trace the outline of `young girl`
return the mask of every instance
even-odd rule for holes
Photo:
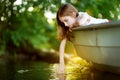
[[[58,37],[61,41],[60,48],[60,64],[59,73],[63,73],[65,72],[64,69],[65,69],[64,64],[64,53],[65,45],[67,40],[71,40],[71,36],[72,37],[70,33],[71,33],[72,29],[72,28],[82,26],[93,24],[103,23],[105,22],[109,22],[109,20],[105,19],[97,19],[93,17],[92,17],[86,13],[84,12],[78,12],[78,11],[75,7],[70,4],[66,4],[62,5],[59,9],[57,13],[57,17],[55,18],[57,18],[58,28],[57,27],[58,31]]]
[[[89,15],[85,12],[78,12],[78,11],[75,7],[70,4],[66,4],[62,5],[59,9],[57,13],[57,17],[58,29],[58,36],[60,40],[61,38],[61,40],[65,38],[67,38],[69,40],[70,39],[70,35],[69,32],[71,32],[73,27],[85,26],[88,25],[93,24],[97,24],[107,22],[109,22],[109,20],[105,19],[98,19],[93,17]]]

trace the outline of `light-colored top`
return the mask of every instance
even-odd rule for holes
[[[108,22],[110,21],[106,19],[98,19],[93,17],[89,15],[85,12],[79,12],[78,20],[80,25],[83,26],[89,25],[92,24],[96,24]]]

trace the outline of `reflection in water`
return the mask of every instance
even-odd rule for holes
[[[86,62],[78,58],[74,58],[74,61],[73,59],[69,61],[66,65],[66,73],[65,74],[61,74],[57,75],[58,67],[59,67],[58,64],[55,64],[51,66],[52,71],[51,75],[52,73],[51,77],[52,75],[52,79],[50,80],[91,80],[90,74],[90,70],[87,65],[88,65]],[[82,64],[85,66],[81,66],[81,62]]]
[[[59,64],[54,64],[38,61],[23,61],[21,62],[12,60],[8,60],[0,59],[0,80],[120,80],[120,75],[114,74],[108,72],[104,72],[93,69],[90,69],[88,65],[85,61],[81,60],[78,58],[74,58],[74,59],[69,61],[66,65],[66,73],[64,74],[58,74]]]
[[[51,75],[51,77],[52,75],[51,80],[120,80],[120,75],[114,74],[112,73],[99,71],[95,69],[90,69],[87,63],[84,61],[77,58],[77,62],[73,60],[73,61],[68,62],[66,66],[66,74],[61,74],[57,75],[57,70],[59,66],[57,65],[59,64],[56,64],[52,65],[51,69],[52,69]]]

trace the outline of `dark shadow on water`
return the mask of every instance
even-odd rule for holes
[[[51,71],[50,72],[49,66],[50,64],[45,62],[37,61],[28,60],[24,61],[25,60],[21,61],[12,60],[8,59],[10,60],[4,59],[0,59],[0,80],[49,80],[50,73]]]
[[[92,68],[91,73],[91,79],[94,80],[120,80],[120,75],[118,74],[113,73],[109,72],[105,72],[94,69],[94,71]]]

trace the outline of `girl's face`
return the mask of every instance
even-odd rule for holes
[[[71,28],[75,22],[77,20],[73,17],[69,16],[65,16],[60,18],[61,22],[63,22],[65,25],[66,26]]]

